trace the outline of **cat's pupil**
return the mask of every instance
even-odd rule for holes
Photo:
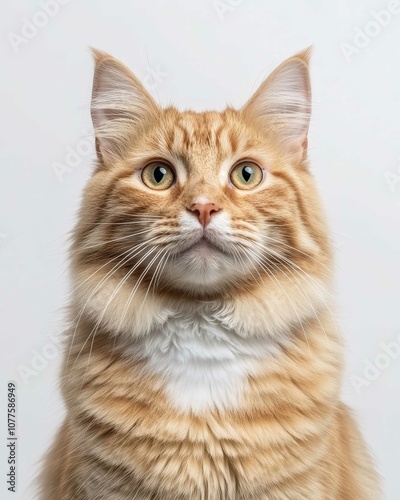
[[[159,166],[154,169],[153,175],[156,182],[159,183],[162,181],[167,172],[165,168],[160,166]]]
[[[243,179],[247,182],[249,181],[253,173],[253,171],[252,167],[248,166],[245,166],[242,170],[242,175]]]

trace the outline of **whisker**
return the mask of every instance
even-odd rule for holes
[[[163,249],[161,249],[146,267],[140,276],[131,292],[129,296],[126,304],[122,313],[122,316],[117,329],[119,329],[122,324],[123,321],[135,294],[148,271],[155,260]],[[154,247],[153,250],[156,250],[156,247]]]
[[[114,207],[114,208],[110,209],[106,208],[103,209],[102,212],[103,213],[109,214],[115,216],[120,216],[118,215],[124,216],[135,217],[143,219],[160,219],[169,220],[173,218],[171,217],[167,217],[164,215],[148,214],[134,213],[126,211],[121,211]]]
[[[108,260],[88,277],[82,282],[78,285],[73,288],[70,293],[72,294],[77,290],[85,283],[102,269],[108,265],[112,262],[123,257],[124,254],[130,253],[130,252],[138,247],[143,245],[143,243],[139,244],[137,244],[114,257]]]
[[[100,222],[96,223],[96,226],[101,225],[138,225],[143,224],[147,222],[146,219],[142,219],[144,220],[136,221],[116,222],[112,221],[106,222]],[[150,221],[156,223],[161,222],[157,220],[155,221]]]
[[[133,233],[131,233],[128,235],[109,240],[99,242],[99,243],[92,245],[86,245],[81,247],[82,250],[89,250],[89,249],[101,247],[107,244],[124,240],[135,237],[142,234],[148,233],[152,230],[150,229],[144,229],[144,230]]]
[[[72,372],[76,363],[86,344],[91,337],[93,338],[92,343],[93,347],[94,338],[101,323],[108,307],[120,289],[127,280],[133,273],[145,258],[157,248],[153,247],[128,271],[114,290],[110,297],[92,331],[83,344],[77,356],[71,369]],[[84,381],[87,371],[91,354],[91,350],[90,352],[87,367],[83,381]]]
[[[299,290],[299,291],[303,298],[305,298],[313,310],[314,316],[317,320],[326,338],[328,338],[326,331],[321,321],[318,313],[317,313],[311,300],[306,293],[301,285],[300,281],[298,279],[290,268],[285,264],[283,264],[284,266],[293,277],[295,279],[296,283],[294,283],[292,279],[287,276],[287,274],[274,263],[270,261],[269,262],[273,267],[279,271],[279,270],[288,278],[290,282],[294,284],[297,290]],[[322,295],[321,293],[321,297],[322,299]]]
[[[274,256],[278,259],[286,262],[293,267],[306,275],[321,289],[321,285],[311,276],[305,271],[297,264],[292,261],[287,257],[274,250],[271,248],[259,243],[255,242],[255,244],[267,254],[273,255]]]
[[[274,275],[269,266],[261,262],[258,255],[254,252],[248,248],[248,252],[253,255],[253,257],[257,262],[278,285],[288,299],[292,307],[292,308],[298,319],[299,324],[301,327],[310,352],[311,354],[311,349],[309,343],[307,335],[304,328],[303,322],[300,318],[298,311],[289,295],[279,281]]]
[[[241,256],[239,251],[237,251],[238,255],[240,258],[242,264],[242,268],[245,270],[246,269],[251,275],[256,282],[257,280],[248,266],[247,264],[246,267],[243,259]],[[253,265],[253,266],[257,273],[260,284],[262,284],[262,277],[257,268]],[[239,242],[239,245],[246,254],[245,246],[244,248]],[[253,261],[249,260],[250,263],[253,263],[251,262]],[[231,247],[234,248],[236,247]]]
[[[120,262],[117,263],[100,281],[89,296],[81,310],[75,318],[74,317],[73,323],[77,320],[70,345],[69,353],[67,359],[67,364],[70,357],[72,347],[76,334],[78,327],[85,309],[88,304],[90,300],[100,287],[117,271],[132,258],[134,257],[144,249],[142,248],[138,249],[138,247],[147,247],[152,240],[150,240],[138,245],[132,250],[132,254],[130,253]]]
[[[160,253],[164,252],[161,256],[161,257],[157,265],[153,275],[147,288],[147,290],[142,302],[142,308],[149,292],[154,281],[157,276],[157,273],[161,263],[163,262],[163,259],[168,251],[168,247],[162,249],[156,254],[155,259],[160,255]]]
[[[169,248],[167,252],[166,257],[158,276],[157,280],[154,285],[154,289],[156,289],[159,285],[160,280],[163,272],[170,256],[171,256],[171,249]]]
[[[306,257],[311,259],[317,262],[323,266],[330,274],[332,272],[331,271],[328,266],[322,263],[315,257],[306,252],[300,250],[292,246],[278,240],[274,239],[269,236],[265,236],[267,240],[275,243],[279,246],[283,246],[287,248],[292,251],[294,251],[305,256]]]
[[[278,259],[285,262],[294,269],[302,273],[305,278],[308,282],[319,295],[331,316],[336,328],[336,332],[339,339],[342,344],[342,339],[340,333],[340,328],[338,324],[335,316],[326,301],[324,296],[327,292],[330,296],[332,294],[323,288],[321,286],[316,280],[299,266],[291,261],[291,260],[282,255],[277,252],[271,252],[271,249],[267,248],[260,244],[261,251],[262,249],[268,256],[268,252],[272,253]]]

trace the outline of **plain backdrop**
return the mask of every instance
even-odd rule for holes
[[[63,408],[57,386],[63,313],[68,297],[67,255],[68,233],[73,226],[83,187],[90,174],[94,155],[89,107],[93,66],[88,46],[103,49],[128,64],[160,103],[199,110],[242,105],[275,64],[313,43],[312,74],[314,108],[310,134],[310,161],[325,205],[335,247],[337,312],[346,348],[347,370],[344,379],[343,398],[353,407],[383,477],[387,499],[399,500],[400,426],[400,272],[400,5],[390,0],[362,0],[326,2],[315,0],[270,1],[264,0],[131,0],[84,2],[76,0],[2,0],[0,8],[1,101],[0,254],[1,270],[0,431],[0,498],[33,499],[31,484],[41,457],[63,418]],[[15,495],[6,490],[6,383],[14,379],[18,388],[18,490]]]

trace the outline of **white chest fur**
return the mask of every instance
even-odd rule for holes
[[[179,410],[197,413],[214,409],[239,409],[247,384],[248,376],[257,373],[272,351],[277,351],[277,345],[268,339],[245,338],[228,329],[209,314],[200,311],[193,311],[189,313],[178,313],[172,316],[159,328],[135,343],[135,353],[145,358],[150,371],[161,376],[165,384],[164,388],[173,405]]]

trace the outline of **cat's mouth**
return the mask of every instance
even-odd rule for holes
[[[215,253],[226,254],[226,252],[219,246],[204,235],[199,238],[196,242],[191,244],[187,247],[179,250],[177,256],[185,255],[191,252],[197,253],[198,255],[211,256]]]

